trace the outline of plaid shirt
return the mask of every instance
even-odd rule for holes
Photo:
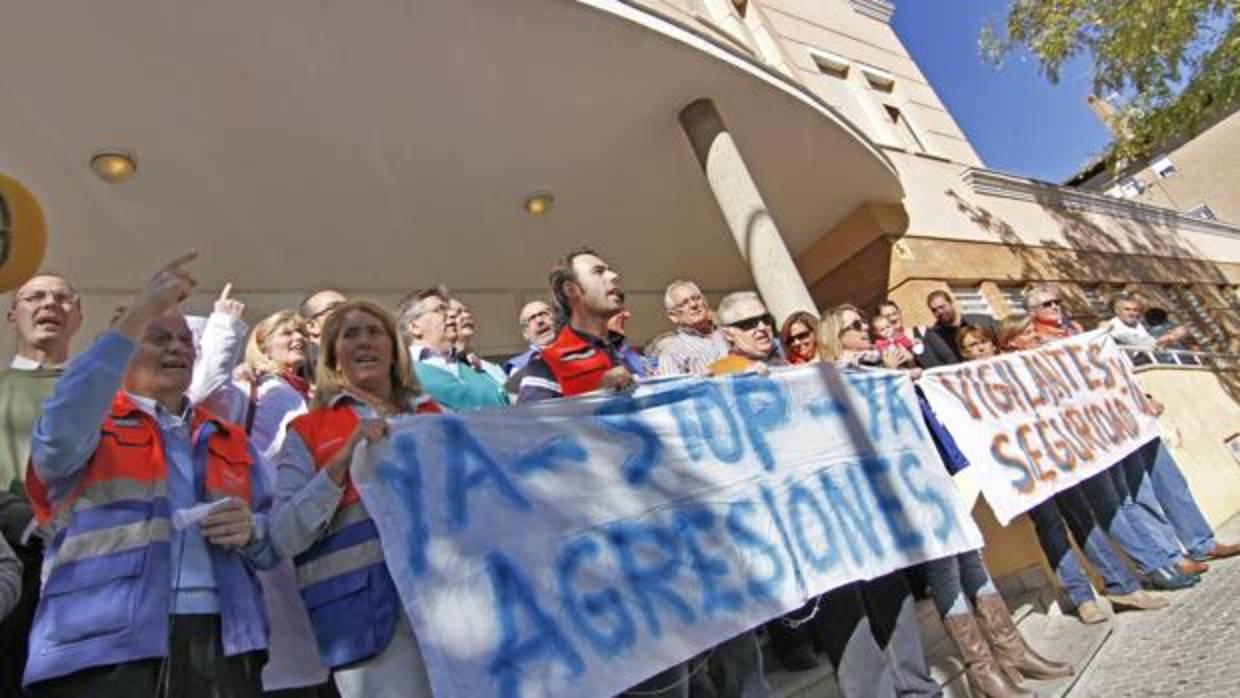
[[[722,328],[718,328],[705,335],[689,328],[679,327],[675,333],[659,341],[657,347],[658,361],[655,373],[660,376],[666,376],[690,374],[699,375],[709,374],[709,365],[730,353]]]

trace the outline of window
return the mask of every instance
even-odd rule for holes
[[[1139,196],[1145,191],[1145,185],[1141,180],[1134,177],[1129,177],[1120,182],[1120,193],[1122,198],[1134,198]]]
[[[924,145],[908,120],[896,106],[884,104],[883,107],[887,117],[901,140],[905,148],[912,152],[925,152]]]
[[[1216,216],[1206,203],[1201,203],[1186,211],[1186,215],[1192,217],[1204,220],[1213,221],[1217,220]]]
[[[811,49],[809,52],[811,58],[818,69],[821,73],[840,79],[847,79],[850,68],[850,64],[848,60],[829,53]]]
[[[995,312],[979,286],[968,287],[964,286],[950,286],[949,290],[955,299],[956,308],[960,314],[977,314],[995,318]]]
[[[1162,157],[1152,163],[1151,168],[1160,179],[1165,179],[1174,175],[1177,171],[1176,167],[1168,157]]]
[[[1097,286],[1083,287],[1082,292],[1091,314],[1098,318],[1110,317],[1111,313],[1109,302],[1111,295],[1110,289],[1104,286],[1099,285]]]
[[[1028,314],[1024,304],[1023,291],[1023,286],[999,286],[1000,294],[1007,308],[1007,317],[1023,317]]]
[[[885,93],[893,93],[895,85],[895,79],[893,75],[875,68],[862,68],[867,82],[871,88],[877,91]]]

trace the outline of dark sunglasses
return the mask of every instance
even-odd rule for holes
[[[769,314],[757,316],[731,323],[727,326],[745,331],[753,330],[760,325],[764,325],[768,327],[774,327],[774,322],[773,317]]]
[[[1039,304],[1039,307],[1043,308],[1058,307],[1062,306],[1061,300],[1057,299],[1050,299]]]
[[[861,332],[865,331],[866,327],[864,322],[859,319],[849,324],[842,327],[839,332],[840,335],[850,330]]]
[[[789,341],[795,343],[803,342],[812,339],[814,335],[811,331],[804,331],[789,336]]]

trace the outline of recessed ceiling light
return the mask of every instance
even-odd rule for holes
[[[554,197],[550,192],[542,191],[534,193],[527,197],[524,204],[525,211],[533,216],[539,216],[545,214],[551,209],[554,202]]]
[[[90,166],[97,176],[110,183],[118,183],[129,179],[136,171],[137,167],[136,162],[131,154],[120,151],[108,151],[95,154],[90,161]]]

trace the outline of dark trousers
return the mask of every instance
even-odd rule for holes
[[[39,599],[41,581],[42,547],[37,540],[28,546],[14,545],[14,549],[23,565],[22,588],[18,603],[10,613],[0,621],[0,696],[17,698],[24,695],[21,687],[28,651],[28,641]]]
[[[266,660],[266,652],[252,652],[230,657],[223,654],[219,615],[176,615],[171,617],[170,653],[166,659],[157,658],[91,668],[34,685],[29,690],[35,698],[262,698],[261,669]]]

